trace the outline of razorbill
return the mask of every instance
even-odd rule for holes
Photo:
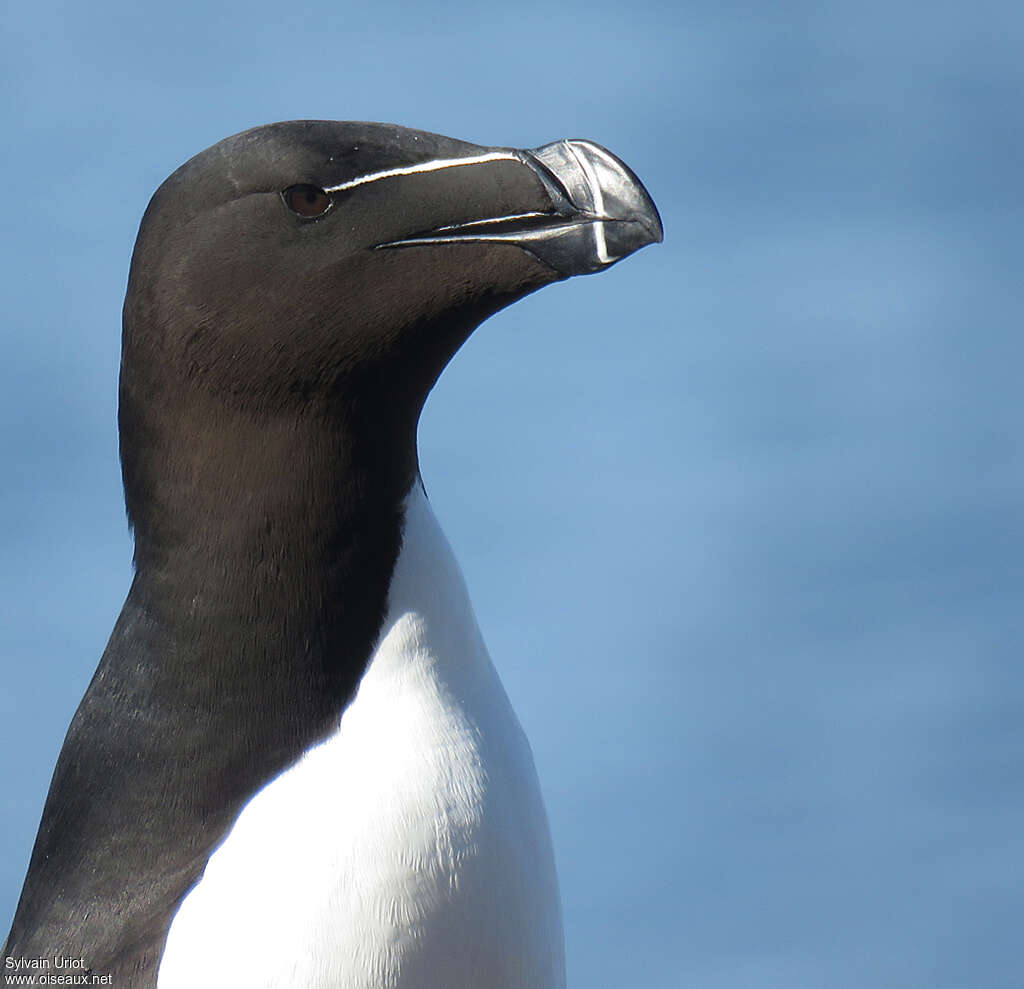
[[[162,183],[145,212],[132,259],[124,309],[119,422],[125,501],[135,540],[135,574],[126,602],[60,753],[3,962],[5,977],[54,966],[94,977],[92,984],[170,989],[554,989],[565,985],[560,905],[550,838],[531,752],[484,646],[458,566],[430,510],[419,476],[415,430],[424,400],[447,362],[482,319],[551,281],[603,269],[663,235],[656,208],[638,180],[618,158],[587,140],[562,140],[531,151],[484,147],[398,126],[302,120],[260,127],[226,139],[187,162]]]

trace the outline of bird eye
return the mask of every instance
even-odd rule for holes
[[[290,210],[303,217],[314,218],[321,216],[331,207],[332,201],[329,195],[321,188],[307,184],[300,184],[289,187],[282,192],[282,198]]]

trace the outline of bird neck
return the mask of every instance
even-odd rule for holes
[[[293,699],[299,709],[322,693],[335,709],[349,697],[370,653],[386,609],[388,587],[401,542],[403,501],[416,475],[415,425],[405,431],[368,409],[349,408],[329,414],[311,408],[265,416],[229,408],[176,408],[173,435],[162,429],[160,418],[141,420],[122,403],[121,418],[126,500],[135,531],[137,573],[131,596],[166,643],[160,663],[178,665],[182,677],[198,665],[212,678],[230,684],[242,677],[259,692],[283,676],[289,693],[302,684],[309,697]]]

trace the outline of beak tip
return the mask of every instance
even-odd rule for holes
[[[568,205],[579,214],[593,216],[599,232],[595,237],[581,237],[565,274],[596,272],[650,244],[663,242],[663,225],[654,201],[634,172],[619,158],[598,144],[584,139],[566,139],[527,152],[528,158],[549,182],[554,178],[559,193],[563,193]]]

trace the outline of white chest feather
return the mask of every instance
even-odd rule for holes
[[[561,989],[565,982],[560,908],[549,833],[530,749],[485,649],[458,566],[418,483],[409,494],[404,542],[392,582],[388,614],[367,671],[336,732],[252,798],[173,919],[159,973],[159,989]]]

